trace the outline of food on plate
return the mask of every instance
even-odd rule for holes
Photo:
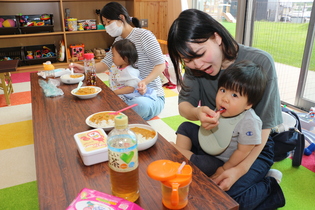
[[[105,112],[97,113],[91,116],[91,118],[89,120],[91,125],[96,127],[100,127],[104,128],[105,127],[109,127],[114,126],[114,119],[116,115],[110,114],[108,114],[112,111],[108,112]],[[120,113],[119,115],[121,115]]]
[[[93,94],[97,92],[97,89],[93,87],[83,87],[79,89],[75,94],[80,95],[86,95]]]
[[[74,74],[69,76],[71,77],[69,78],[79,78],[83,76],[83,74]]]
[[[133,127],[129,129],[131,130],[136,134],[138,141],[138,143],[143,143],[144,141],[153,139],[155,137],[156,133],[155,131],[143,128],[136,127]]]

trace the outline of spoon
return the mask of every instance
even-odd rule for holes
[[[77,88],[74,89],[74,93],[78,91],[81,87],[83,84],[83,83],[84,82],[80,81],[77,87]]]
[[[115,112],[108,113],[108,114],[117,115],[123,111],[124,111],[133,107],[137,106],[139,104],[134,104],[132,105],[131,105],[127,107],[122,109]]]
[[[226,111],[226,109],[222,108],[221,109],[216,111],[218,113],[222,113]],[[212,116],[208,115],[207,114],[208,117],[213,118]]]
[[[75,74],[74,73],[73,67],[73,63],[70,63],[71,69],[71,75]]]

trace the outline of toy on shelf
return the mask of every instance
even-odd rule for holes
[[[16,23],[14,19],[8,19],[0,18],[0,28],[3,27],[16,27]]]
[[[22,26],[23,27],[28,25],[29,24],[28,17],[29,16],[24,15],[23,16],[21,12],[19,15],[20,19],[19,17],[20,26]]]
[[[13,60],[11,57],[3,57],[3,59],[0,59],[0,61],[6,61]],[[14,60],[18,60],[19,59],[14,59]]]
[[[84,44],[79,44],[75,45],[70,45],[71,54],[72,58],[73,59],[77,58],[77,60],[84,60],[84,56],[83,58],[84,52]]]
[[[40,50],[40,47],[37,47],[37,49],[30,49],[32,50],[28,49],[26,52],[26,54],[25,58],[29,60],[34,59],[46,58],[55,57],[56,55],[56,53],[50,48],[46,46],[42,46]]]
[[[33,52],[31,51],[27,51],[26,59],[34,59]]]
[[[41,50],[36,50],[34,53],[34,58],[41,58],[42,57],[42,53]]]
[[[53,57],[57,55],[51,50],[51,49],[46,46],[43,46],[42,55],[42,57]]]
[[[58,47],[60,47],[58,56],[58,60],[61,62],[63,62],[65,58],[65,45],[64,40],[61,40],[59,44],[60,46]]]
[[[50,19],[50,15],[46,14],[43,14],[40,16],[40,20],[49,20]]]
[[[94,48],[94,54],[96,59],[103,59],[106,55],[106,53],[104,49],[100,48]]]
[[[4,20],[3,18],[3,22],[1,19],[2,23],[1,21],[2,25],[1,23],[2,27],[15,27],[16,25],[16,24],[15,20],[11,19],[8,19]]]

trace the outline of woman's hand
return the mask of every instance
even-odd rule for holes
[[[137,89],[141,95],[144,95],[145,94],[147,90],[147,86],[144,80],[143,80],[139,82],[138,85],[138,89]]]
[[[201,123],[201,126],[207,130],[209,130],[217,126],[219,123],[218,118],[219,120],[220,114],[210,109],[210,108],[206,106],[202,106],[198,108],[197,109],[197,114],[198,118]]]
[[[84,70],[84,66],[81,65],[76,63],[70,63],[69,66],[70,70],[72,67],[75,73],[84,73],[85,71]]]
[[[224,171],[218,176],[216,176],[216,175],[221,167],[216,171],[216,173],[210,178],[224,191],[228,191],[235,182],[241,177],[240,175],[240,171],[235,167],[228,169]]]

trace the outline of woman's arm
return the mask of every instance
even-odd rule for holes
[[[98,62],[96,65],[96,72],[98,73],[102,73],[106,71],[107,70],[109,70],[109,68],[106,64],[102,62]]]
[[[214,182],[219,185],[220,188],[225,191],[229,190],[232,185],[242,176],[247,173],[249,169],[263,149],[268,139],[269,134],[271,129],[263,129],[262,132],[262,143],[259,145],[255,146],[248,156],[239,164],[238,165],[227,170],[217,177],[213,179]]]
[[[139,93],[143,95],[144,93],[145,95],[146,89],[146,85],[148,84],[159,76],[165,69],[165,63],[162,64],[161,64],[154,66],[154,67],[151,72],[148,76],[138,83],[138,89]]]
[[[73,68],[74,72],[78,73],[82,73],[86,72],[84,70],[84,66],[76,63],[70,63],[69,66],[69,68]],[[96,64],[96,71],[97,73],[101,73],[109,69],[107,65],[105,63],[101,62],[100,62]]]

